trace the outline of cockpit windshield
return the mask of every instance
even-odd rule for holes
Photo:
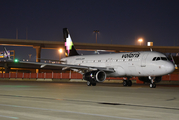
[[[167,61],[168,59],[165,57],[161,57],[161,60],[163,60]]]
[[[155,61],[156,59],[156,57],[154,57],[152,61]]]
[[[161,59],[162,58],[158,57],[157,56],[156,61],[161,60]]]
[[[151,60],[154,61],[162,60],[167,61],[168,60],[167,57],[155,57]]]

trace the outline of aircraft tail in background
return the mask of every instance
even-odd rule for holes
[[[8,58],[8,60],[11,60],[10,55],[10,51],[6,51],[8,50],[4,47],[4,51],[1,51],[0,54],[0,58]]]
[[[63,28],[63,34],[65,46],[65,55],[68,56],[72,56],[79,55],[75,48],[72,40],[69,32],[67,28]]]

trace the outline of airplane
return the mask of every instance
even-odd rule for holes
[[[133,52],[117,53],[107,54],[85,55],[79,55],[79,54],[75,48],[69,32],[67,28],[63,28],[63,32],[65,47],[65,53],[66,57],[60,60],[61,64],[57,64],[47,63],[36,62],[18,61],[18,64],[22,66],[25,64],[30,65],[27,67],[33,67],[38,69],[55,68],[65,70],[69,69],[82,74],[83,75],[83,79],[87,81],[87,85],[90,86],[96,86],[96,83],[103,82],[105,81],[106,77],[123,77],[123,86],[132,86],[132,83],[131,78],[133,77],[137,77],[142,81],[148,83],[150,83],[150,88],[154,88],[156,87],[156,83],[160,82],[162,80],[162,76],[165,75],[172,73],[175,69],[175,67],[173,63],[169,61],[165,55],[161,53],[153,51],[143,51]]]
[[[123,85],[126,86],[132,86],[132,81],[129,79],[132,77],[138,77],[139,79],[140,80],[145,82],[150,83],[150,88],[155,88],[156,86],[155,82],[156,83],[160,82],[162,80],[162,76],[165,75],[169,74],[173,72],[175,68],[173,63],[169,61],[165,55],[161,53],[152,51],[143,51],[135,52],[117,53],[109,54],[87,55],[79,55],[75,48],[69,32],[67,28],[64,28],[63,31],[65,46],[66,53],[65,51],[65,53],[67,57],[61,59],[63,65],[64,64],[69,65],[73,65],[73,67],[67,66],[64,68],[69,68],[74,71],[83,74],[83,79],[87,81],[87,85],[90,86],[96,86],[96,83],[105,81],[106,77],[124,77],[128,78],[123,80]]]

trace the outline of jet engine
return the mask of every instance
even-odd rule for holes
[[[106,73],[103,71],[92,71],[88,72],[83,75],[83,79],[84,79],[91,82],[103,82],[106,78]]]
[[[151,80],[147,77],[139,77],[138,79],[141,81],[149,83],[151,83]],[[155,77],[154,82],[157,83],[161,81],[162,80],[162,76],[157,76],[159,77]]]

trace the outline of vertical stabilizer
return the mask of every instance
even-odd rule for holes
[[[7,58],[9,59],[7,60],[11,60],[10,56],[10,52],[8,51],[7,50],[5,46],[4,49],[4,57]]]
[[[68,56],[72,56],[79,55],[76,50],[74,46],[73,42],[70,36],[70,34],[67,28],[63,28],[63,32],[65,47],[65,55]]]

